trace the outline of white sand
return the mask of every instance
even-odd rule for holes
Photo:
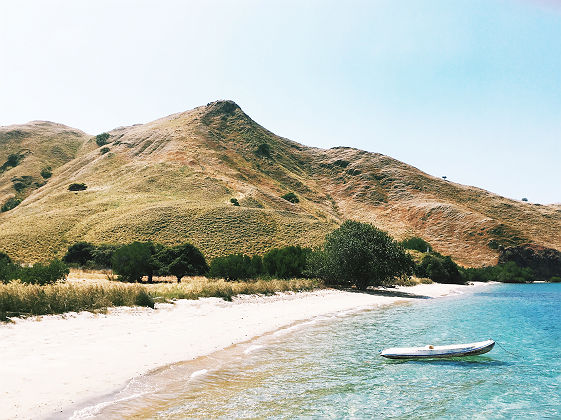
[[[335,312],[364,309],[395,302],[404,298],[329,290],[281,295],[269,297],[248,296],[237,298],[232,302],[211,298],[158,305],[156,310],[144,308],[118,308],[110,310],[107,315],[95,315],[87,312],[60,316],[46,316],[0,325],[0,418],[20,419],[39,418],[59,414],[71,417],[73,407],[76,403],[111,393],[122,387],[131,379],[160,366],[196,358],[306,319]],[[430,284],[398,289],[403,292],[434,297],[469,291],[473,286]]]

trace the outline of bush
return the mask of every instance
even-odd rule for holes
[[[107,153],[111,150],[110,149],[109,147],[102,147],[100,150],[100,152],[102,155]]]
[[[525,283],[535,280],[535,274],[531,268],[522,268],[512,261],[494,266],[476,268],[463,269],[463,276],[466,281],[477,281],[484,282],[493,281],[507,283]]]
[[[119,247],[118,245],[102,244],[93,247],[95,248],[92,251],[92,260],[89,261],[87,265],[90,265],[96,268],[112,268],[112,258],[115,252]]]
[[[273,249],[264,255],[263,262],[264,271],[272,277],[281,278],[291,278],[302,277],[307,267],[307,258],[311,251],[311,250],[302,248],[298,246],[289,246],[278,249]]]
[[[5,163],[2,165],[2,169],[4,170],[10,167],[14,167],[18,166],[21,161],[23,160],[24,156],[25,155],[19,154],[10,154],[7,159]]]
[[[148,307],[154,309],[155,305],[155,301],[154,300],[148,293],[145,289],[140,289],[137,293],[134,301],[135,305],[144,307]]]
[[[231,198],[230,201],[234,206],[240,206],[240,205],[237,199],[235,198]]]
[[[310,265],[309,274],[323,279],[333,284],[348,285],[353,285],[363,291],[369,286],[391,285],[395,277],[406,277],[413,273],[414,264],[411,258],[398,243],[393,240],[387,233],[371,225],[354,221],[346,221],[342,226],[326,236],[326,241],[323,247],[311,253],[308,261]]]
[[[106,145],[110,136],[108,133],[100,133],[102,134],[98,134],[95,138],[96,144],[101,147],[102,146]]]
[[[424,256],[420,264],[415,269],[417,276],[429,278],[433,281],[438,283],[459,284],[464,284],[466,280],[461,274],[459,268],[452,260],[450,256],[442,256],[439,254],[430,254]]]
[[[280,197],[290,202],[295,204],[299,202],[300,201],[297,196],[292,192],[290,192]]]
[[[40,263],[38,263],[30,267],[21,267],[19,268],[17,277],[24,283],[42,285],[51,284],[61,280],[65,280],[69,273],[69,268],[62,260],[53,260],[47,265]]]
[[[80,266],[84,266],[93,259],[93,254],[95,247],[93,244],[86,242],[79,242],[72,245],[68,248],[67,252],[63,258],[63,261],[67,263],[74,263]]]
[[[0,210],[2,212],[6,212],[11,210],[16,207],[20,204],[22,200],[14,197],[11,197],[3,204]]]
[[[553,277],[551,277],[549,281],[552,283],[561,283],[561,277],[555,276]]]
[[[27,176],[24,176],[12,178],[13,187],[17,192],[21,192],[29,187],[33,184],[33,177],[31,176],[25,175]]]
[[[50,166],[48,166],[43,168],[42,167],[40,174],[44,179],[47,179],[51,177],[52,175],[52,170]]]
[[[175,276],[179,283],[184,276],[188,276],[203,275],[207,272],[209,268],[203,255],[198,248],[191,244],[186,243],[178,246],[167,248],[163,248],[156,257],[159,262],[161,274],[169,274]]]
[[[250,257],[244,254],[234,254],[216,258],[211,261],[208,277],[215,278],[223,278],[229,281],[254,278],[260,274],[255,272],[255,268],[259,268],[260,264],[259,263],[260,257]]]
[[[431,252],[432,248],[428,242],[423,239],[419,237],[411,237],[400,242],[401,246],[406,249],[416,250],[422,252]]]
[[[259,145],[255,152],[255,154],[259,156],[268,158],[271,157],[271,149],[270,145],[266,143],[263,143]]]
[[[134,242],[130,244],[122,246],[115,251],[112,258],[112,267],[114,272],[118,274],[121,280],[131,282],[140,282],[145,275],[148,276],[148,282],[151,282],[154,274],[158,269],[159,265],[155,256],[157,251],[155,246],[150,242],[143,243],[139,242]]]
[[[18,266],[12,262],[11,258],[6,254],[0,251],[0,282],[5,283],[16,278],[17,276],[17,270]]]
[[[87,185],[84,183],[73,183],[68,186],[68,190],[71,191],[80,191],[85,190],[87,189]]]

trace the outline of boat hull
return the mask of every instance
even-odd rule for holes
[[[391,359],[419,359],[460,357],[473,356],[484,354],[490,351],[494,347],[495,343],[492,339],[482,342],[458,345],[442,346],[429,346],[413,348],[392,348],[384,350],[379,354],[383,357]]]

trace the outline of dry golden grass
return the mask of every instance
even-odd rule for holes
[[[421,236],[437,250],[466,266],[488,265],[497,261],[497,251],[489,246],[490,242],[506,245],[528,241],[561,250],[561,207],[541,206],[509,200],[480,189],[464,186],[433,177],[389,157],[348,148],[321,149],[309,148],[274,135],[250,119],[236,106],[228,102],[218,102],[142,125],[117,129],[111,132],[110,152],[104,155],[88,140],[75,158],[56,170],[52,179],[13,210],[0,215],[0,248],[19,261],[32,262],[63,255],[68,245],[80,240],[96,243],[123,243],[135,240],[151,240],[170,245],[188,241],[199,247],[208,258],[233,252],[262,253],[273,247],[287,245],[315,246],[321,243],[325,235],[345,219],[354,219],[373,223],[398,238]],[[89,189],[76,194],[66,190],[71,182],[85,182]],[[271,158],[256,156],[255,151],[261,143],[270,144]],[[279,197],[292,190],[301,202],[293,205]],[[47,144],[54,140],[42,132],[36,135]],[[236,197],[242,205],[234,208],[228,200]],[[0,190],[6,187],[8,178],[0,178]]]
[[[6,284],[0,284],[0,320],[5,320],[10,317],[55,314],[84,311],[98,311],[115,306],[153,306],[154,302],[167,302],[177,299],[197,299],[203,297],[218,297],[229,301],[235,296],[245,294],[269,295],[280,292],[313,290],[323,287],[322,282],[314,279],[262,280],[242,282],[229,282],[201,277],[186,278],[182,283],[128,284],[107,280],[108,274],[100,272],[88,272],[73,270],[69,282],[42,286],[13,282]]]

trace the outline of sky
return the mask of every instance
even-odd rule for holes
[[[561,203],[561,0],[489,0],[253,1],[247,0],[215,1],[22,0],[0,2],[0,126],[48,119],[96,134],[120,126],[146,122],[220,99],[233,99],[253,119],[274,133],[313,147],[349,146],[389,155],[436,176],[446,176],[450,181],[477,186],[513,199],[527,198],[534,203]]]

